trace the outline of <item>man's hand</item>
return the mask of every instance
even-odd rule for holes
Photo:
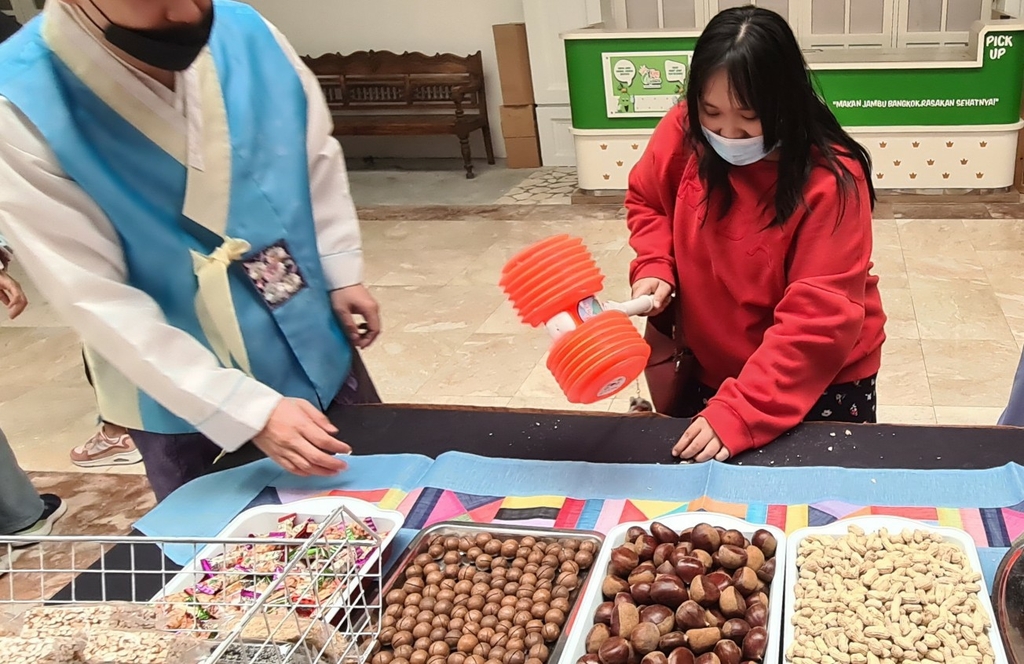
[[[655,308],[646,315],[650,316],[654,316],[662,312],[668,305],[671,301],[671,297],[674,287],[670,284],[660,279],[653,277],[645,277],[637,280],[632,287],[632,298],[637,298],[646,295],[653,295],[655,302]]]
[[[359,349],[368,348],[380,334],[381,324],[378,304],[367,288],[361,284],[351,286],[332,291],[330,295],[332,307],[341,324],[352,343]],[[365,329],[361,330],[355,315],[361,316],[365,323]]]
[[[729,450],[725,447],[712,427],[703,417],[697,417],[686,430],[678,442],[673,448],[672,454],[682,460],[692,460],[698,462],[704,462],[712,460],[725,461],[731,456]]]
[[[348,468],[345,462],[332,455],[337,454],[350,454],[352,450],[349,446],[333,437],[338,432],[325,415],[307,401],[300,399],[285,398],[276,407],[263,430],[253,439],[253,443],[270,458],[289,472],[301,476],[317,475],[322,476],[332,476]]]
[[[20,285],[6,270],[0,269],[0,303],[7,308],[8,314],[12,320],[18,317],[25,309],[28,304],[28,301]]]

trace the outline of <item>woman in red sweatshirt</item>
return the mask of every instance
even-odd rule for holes
[[[698,366],[676,411],[682,416],[696,416],[672,451],[675,456],[698,461],[720,460],[769,443],[804,420],[875,422],[875,379],[879,369],[885,321],[875,275],[871,274],[873,190],[869,154],[844,131],[813,88],[800,48],[788,24],[777,13],[745,6],[718,14],[707,26],[694,49],[686,99],[660,122],[641,160],[631,173],[626,203],[631,244],[637,255],[631,266],[632,295],[654,294],[657,314],[669,307],[680,307],[682,335]]]

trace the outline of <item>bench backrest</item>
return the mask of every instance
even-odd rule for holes
[[[416,109],[454,110],[458,115],[471,108],[486,114],[482,57],[480,52],[465,57],[447,53],[430,56],[417,52],[398,54],[386,51],[361,51],[345,55],[338,53],[302,58],[320,81],[332,113],[351,111]]]

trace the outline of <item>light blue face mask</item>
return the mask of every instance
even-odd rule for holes
[[[702,125],[702,129],[704,134],[713,148],[722,159],[735,166],[746,166],[757,162],[763,159],[776,148],[765,150],[763,137],[759,136],[741,139],[732,139],[726,138],[712,132]]]

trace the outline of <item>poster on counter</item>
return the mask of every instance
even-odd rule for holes
[[[661,117],[683,98],[692,51],[664,51],[656,52],[629,52],[603,53],[604,86],[608,118],[639,117]]]

